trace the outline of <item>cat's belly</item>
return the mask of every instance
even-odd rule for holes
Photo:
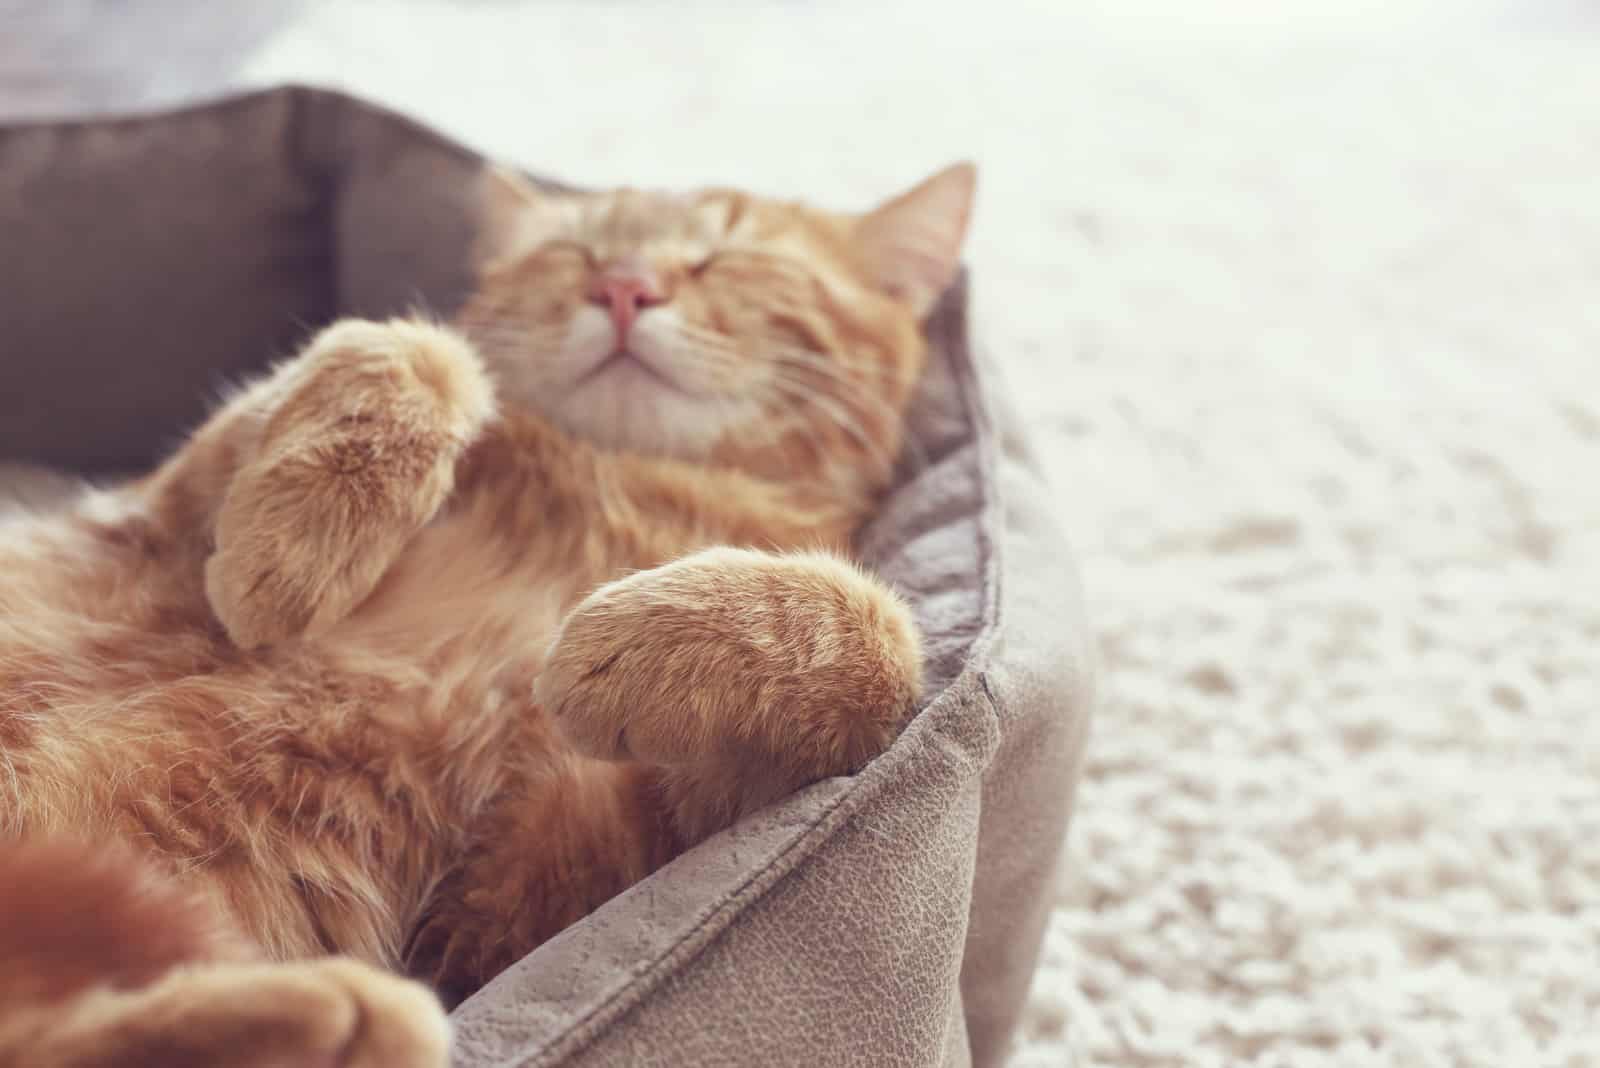
[[[390,569],[375,591],[343,622],[327,633],[325,641],[332,647],[370,649],[409,659],[433,657],[445,648],[492,647],[502,655],[541,657],[566,610],[586,592],[587,577],[545,566],[532,551],[522,558],[504,548],[477,544],[454,528],[425,529]]]
[[[0,549],[0,836],[121,837],[209,885],[247,931],[276,957],[336,949],[392,964],[421,899],[487,799],[562,747],[532,698],[532,685],[573,588],[571,582],[543,582],[528,569],[487,569],[482,561],[424,537],[371,599],[329,633],[257,652],[235,650],[211,614],[200,585],[160,543],[140,543],[136,527],[87,533],[64,525]]]

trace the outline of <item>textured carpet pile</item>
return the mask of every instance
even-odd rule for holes
[[[1079,547],[1106,667],[1104,692],[1054,913],[1016,1058],[1017,1065],[1600,1065],[1600,17],[1579,2],[1468,3],[1449,4],[940,4],[328,3],[304,10],[250,54],[241,80],[313,79],[376,96],[506,157],[577,182],[679,185],[710,179],[857,206],[961,155],[980,160],[983,186],[972,250],[983,342],[1000,355],[1049,461],[1061,512]]]

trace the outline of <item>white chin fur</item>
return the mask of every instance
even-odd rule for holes
[[[563,369],[560,379],[571,384],[534,399],[557,423],[575,434],[609,447],[692,457],[704,454],[721,438],[732,420],[753,415],[753,405],[717,388],[731,384],[709,381],[692,359],[674,350],[678,335],[675,310],[668,308],[648,309],[637,318],[630,336],[630,346],[656,373],[625,359],[601,368],[615,349],[615,331],[608,313],[599,308],[585,305],[575,313],[558,359]]]

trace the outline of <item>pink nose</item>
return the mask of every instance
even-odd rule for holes
[[[587,296],[591,302],[609,308],[616,329],[618,346],[624,342],[635,319],[642,309],[661,303],[667,298],[658,275],[642,260],[630,258],[609,263],[590,280]]]

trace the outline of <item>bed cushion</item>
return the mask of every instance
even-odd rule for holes
[[[527,957],[456,1010],[457,1063],[464,1066],[678,1064],[999,1064],[1027,989],[1080,762],[1092,692],[1092,663],[1074,567],[1022,429],[996,382],[994,365],[969,346],[965,279],[946,294],[928,324],[934,359],[913,410],[913,440],[892,495],[859,537],[859,555],[910,598],[926,636],[931,682],[926,705],[896,745],[857,776],[820,783],[710,839]],[[419,307],[447,316],[465,293],[477,154],[407,120],[338,94],[290,87],[160,115],[0,128],[0,345],[0,458],[98,475],[145,467],[199,420],[219,386],[291,351],[314,328],[341,314],[382,316]]]

